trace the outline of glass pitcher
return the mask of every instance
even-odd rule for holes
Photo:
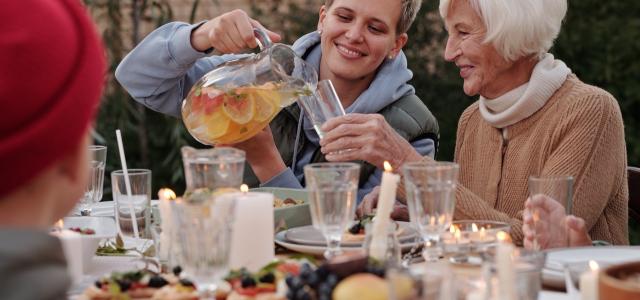
[[[244,169],[245,157],[244,151],[229,147],[218,147],[210,149],[197,149],[187,146],[181,148],[183,160],[186,183],[186,188],[184,198],[189,201],[200,202],[207,200],[219,193],[232,189],[237,191],[242,183]]]
[[[210,145],[223,144],[234,144],[251,138],[269,124],[281,109],[293,103],[301,95],[311,95],[317,84],[317,71],[294,53],[290,47],[282,44],[273,44],[262,29],[253,29],[262,52],[239,59],[227,62],[208,73],[194,84],[182,105],[182,115],[183,121],[190,134],[201,143]]]

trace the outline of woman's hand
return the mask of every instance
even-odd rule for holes
[[[219,52],[223,54],[230,53],[238,53],[246,49],[252,49],[258,46],[254,35],[253,28],[258,27],[264,29],[273,42],[277,42],[281,40],[280,35],[266,29],[257,21],[252,19],[243,10],[237,9],[221,15],[207,22],[192,32],[191,37],[191,43],[193,48],[199,51],[203,52],[212,47]]]
[[[374,214],[374,210],[377,206],[377,203],[379,195],[380,187],[376,186],[373,190],[364,197],[362,202],[357,206],[356,214],[359,219],[365,216]],[[396,202],[390,216],[392,219],[400,221],[409,221],[409,215],[408,211],[407,206],[401,203]]]
[[[347,114],[347,115],[334,118],[327,121],[321,128],[325,133],[323,138],[320,142],[322,152],[328,161],[343,161],[364,160],[379,168],[383,168],[383,161],[388,161],[396,169],[406,162],[421,160],[421,155],[387,123],[383,116],[378,114]]]
[[[286,166],[282,159],[276,146],[269,126],[266,126],[265,128],[253,137],[243,142],[231,145],[236,148],[245,151],[245,157],[258,179],[263,183],[269,180],[283,171],[286,167]]]
[[[591,245],[591,240],[589,236],[583,219],[571,215],[567,216],[565,213],[565,208],[559,203],[553,199],[543,195],[536,195],[526,201],[523,216],[524,247],[528,249],[533,249],[535,239],[541,249],[555,248],[560,247],[568,247],[587,246]]]

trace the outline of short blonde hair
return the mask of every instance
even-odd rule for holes
[[[397,25],[396,26],[396,33],[400,34],[408,31],[416,17],[417,14],[421,6],[422,0],[395,0],[401,2],[401,14]],[[334,0],[325,0],[325,5],[328,9],[333,4]],[[367,4],[363,2],[363,6]]]
[[[518,58],[533,55],[540,57],[550,49],[558,35],[567,10],[567,0],[505,0],[501,1],[491,0],[440,0],[439,10],[443,19],[447,17],[449,9],[454,1],[467,1],[484,22],[487,31],[484,43],[491,43],[504,58],[511,61],[517,60]]]

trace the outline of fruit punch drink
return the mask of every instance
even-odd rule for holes
[[[187,98],[191,101],[183,101],[182,116],[186,127],[193,137],[202,143],[211,145],[218,144],[231,144],[244,141],[252,137],[268,125],[281,109],[293,103],[299,95],[311,94],[311,89],[306,87],[294,89],[283,83],[268,82],[260,85],[249,85],[225,89],[214,85],[192,89]]]

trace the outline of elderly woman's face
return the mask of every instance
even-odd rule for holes
[[[496,50],[492,45],[483,43],[486,33],[486,28],[482,20],[466,0],[453,0],[444,23],[449,34],[444,54],[445,60],[455,63],[460,69],[460,75],[464,81],[464,93],[470,96],[479,94],[490,99],[497,97],[512,89],[510,85],[513,63],[506,61]]]
[[[321,30],[322,52],[322,63],[325,67],[320,70],[327,70],[330,74],[321,74],[326,78],[336,77],[348,80],[355,80],[372,76],[386,57],[397,55],[407,39],[407,34],[396,34],[396,28],[400,15],[400,1],[378,0],[369,0],[364,6],[361,0],[337,0],[329,7],[322,6],[317,30]]]

